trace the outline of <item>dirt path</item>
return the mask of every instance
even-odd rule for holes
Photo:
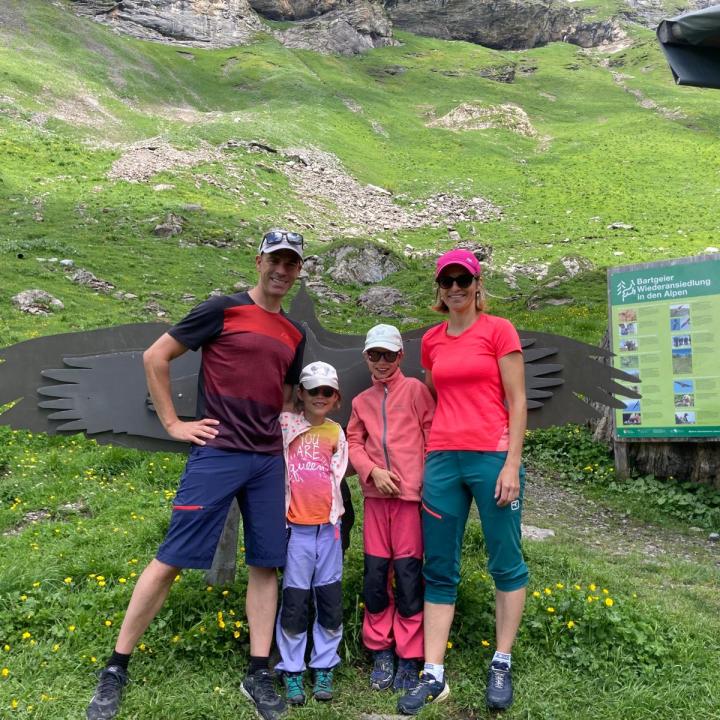
[[[603,549],[608,555],[621,557],[633,554],[643,555],[649,560],[663,564],[678,560],[720,566],[720,543],[708,540],[709,531],[703,530],[691,530],[686,534],[657,525],[644,523],[626,513],[610,508],[595,500],[585,498],[581,493],[548,478],[529,467],[523,514],[524,524],[551,529],[555,532],[556,537],[564,538],[591,548]]]

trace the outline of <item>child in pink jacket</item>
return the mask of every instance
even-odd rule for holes
[[[364,645],[375,654],[370,680],[372,689],[383,690],[392,686],[396,690],[411,690],[417,683],[423,655],[423,595],[422,562],[423,551],[420,506],[426,440],[430,429],[435,403],[427,387],[417,379],[405,377],[399,367],[403,353],[403,342],[399,330],[392,325],[380,324],[370,329],[366,337],[364,355],[372,377],[373,386],[354,397],[347,433],[350,460],[358,475],[365,500],[363,529],[365,558],[364,585],[365,610],[362,634]],[[399,659],[395,673],[395,653]]]

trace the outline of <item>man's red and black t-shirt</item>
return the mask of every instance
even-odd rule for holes
[[[167,332],[176,340],[191,350],[202,348],[202,359],[199,377],[197,416],[220,420],[219,433],[214,439],[207,441],[207,446],[228,450],[237,450],[273,454],[282,454],[282,435],[278,419],[283,403],[283,384],[298,384],[306,338],[303,328],[284,314],[270,312],[255,304],[246,291],[235,295],[214,297],[199,305]]]

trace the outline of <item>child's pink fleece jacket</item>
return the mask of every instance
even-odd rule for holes
[[[365,497],[389,498],[376,488],[369,475],[375,467],[392,470],[400,479],[400,492],[399,499],[417,501],[421,499],[425,449],[435,407],[434,399],[426,386],[416,378],[408,378],[398,369],[387,381],[379,381],[373,378],[373,385],[353,399],[351,416],[346,431],[350,461],[358,474],[361,488]]]

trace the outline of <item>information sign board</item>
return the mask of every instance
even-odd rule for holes
[[[608,272],[610,335],[615,367],[637,378],[637,382],[622,382],[643,396],[639,399],[619,397],[625,404],[624,409],[616,410],[615,439],[720,438],[720,255],[702,255],[682,259],[610,268]]]

